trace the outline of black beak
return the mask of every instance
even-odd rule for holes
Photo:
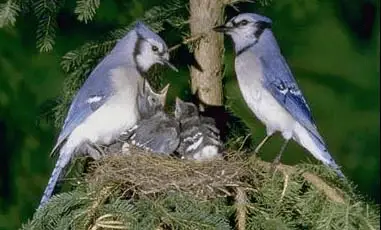
[[[213,28],[214,31],[223,33],[228,32],[231,28],[224,25],[219,25],[221,26],[217,26]]]
[[[176,72],[178,72],[178,69],[171,63],[167,60],[165,59],[161,60],[164,61],[162,62]]]
[[[172,69],[173,70],[177,72],[178,72],[178,70],[174,65],[169,62],[169,54],[167,51],[166,53],[162,55],[161,60],[162,64],[166,65]]]

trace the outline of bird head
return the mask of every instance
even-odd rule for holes
[[[223,33],[232,37],[234,43],[236,48],[236,51],[240,49],[238,47],[244,47],[250,44],[253,44],[257,42],[264,31],[271,28],[272,23],[271,19],[267,18],[267,17],[252,13],[243,13],[234,17],[229,20],[223,25],[217,26],[213,28],[214,31]]]
[[[175,115],[176,119],[180,120],[189,117],[198,116],[198,110],[195,104],[189,102],[185,102],[181,100],[181,99],[177,97],[176,100],[176,104]]]
[[[148,118],[152,116],[157,112],[163,109],[165,105],[167,93],[168,92],[169,84],[168,84],[158,93],[155,92],[150,85],[147,80],[144,80],[143,86],[139,87],[139,91],[137,99],[139,112],[142,118]]]
[[[145,72],[149,70],[152,65],[157,64],[166,65],[173,69],[173,70],[178,71],[176,67],[169,62],[169,53],[168,48],[166,44],[162,38],[147,27],[147,26],[140,21],[136,23],[134,30],[136,31],[137,37],[134,52],[133,54],[137,65],[141,70]]]

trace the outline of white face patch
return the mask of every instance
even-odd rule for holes
[[[98,102],[101,100],[102,100],[103,97],[101,96],[94,96],[89,98],[85,101],[90,104]]]

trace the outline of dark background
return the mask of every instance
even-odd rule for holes
[[[287,0],[271,1],[270,6],[262,7],[256,4],[242,4],[238,7],[244,11],[258,12],[272,18],[274,23],[273,28],[281,48],[289,63],[293,72],[309,103],[320,131],[326,141],[333,156],[342,167],[345,174],[355,182],[360,193],[370,200],[380,203],[379,150],[379,1],[363,0],[308,0],[303,1]],[[40,54],[35,47],[35,21],[30,15],[19,17],[15,28],[0,29],[0,229],[16,229],[31,216],[37,206],[54,164],[54,159],[49,158],[49,154],[59,130],[53,126],[53,121],[45,118],[53,102],[60,94],[65,75],[60,67],[60,59],[62,55],[88,41],[98,39],[111,30],[128,24],[140,16],[152,5],[160,4],[160,1],[134,0],[123,3],[119,1],[105,0],[101,4],[94,21],[87,24],[77,22],[73,12],[75,1],[68,1],[64,9],[58,16],[59,29],[54,50],[49,53]],[[251,114],[242,101],[232,68],[233,57],[230,40],[226,39],[227,50],[225,54],[226,71],[225,86],[227,102],[233,110],[247,125],[253,133],[252,143],[256,144],[264,136],[264,128]],[[169,91],[172,96],[180,93],[188,87],[188,68],[183,65],[179,73],[168,73],[167,81],[174,85]],[[294,164],[300,162],[315,162],[302,148],[293,143],[287,149],[282,161],[288,164]],[[262,149],[262,157],[267,160],[271,160],[279,149],[281,144],[281,137],[277,136]],[[160,35],[172,46],[179,35],[170,30]],[[230,7],[227,11],[229,17],[238,13]],[[177,67],[183,63],[175,61]]]

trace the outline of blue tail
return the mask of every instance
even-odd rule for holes
[[[49,180],[47,187],[46,187],[42,197],[38,208],[40,208],[48,202],[48,201],[51,197],[58,180],[59,179],[61,175],[63,170],[69,162],[71,158],[72,153],[71,151],[67,151],[67,147],[63,146],[60,152],[59,157],[57,161],[54,169]]]
[[[301,126],[302,125],[297,125],[294,132],[294,137],[295,141],[296,141],[305,148],[317,159],[321,161],[321,162],[334,170],[340,178],[344,179],[346,178],[340,169],[340,168],[336,163],[329,152],[328,151],[325,145],[321,140]]]

